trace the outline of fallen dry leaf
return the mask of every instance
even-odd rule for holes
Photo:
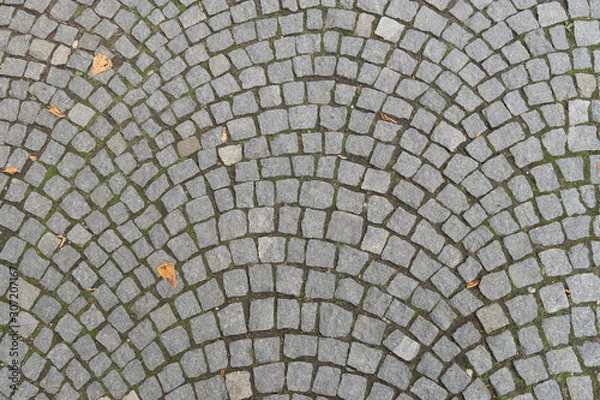
[[[339,158],[343,160],[346,160],[347,158],[347,157],[342,155],[338,155],[338,159]]]
[[[67,116],[59,110],[56,106],[51,104],[51,105],[48,106],[48,111],[60,118],[64,118]]]
[[[98,53],[93,60],[91,73],[93,77],[94,76],[102,72],[104,72],[112,68],[113,64],[106,54]]]
[[[600,163],[597,164],[597,169],[600,170]]]
[[[228,138],[227,130],[228,129],[224,126],[222,130],[221,140],[222,142],[226,142]]]
[[[66,242],[67,239],[62,235],[57,235],[56,237],[59,239],[61,239],[61,241],[59,245],[59,248],[62,248]]]
[[[94,287],[91,287],[89,288],[88,289],[89,292],[92,292],[98,289]]]
[[[29,156],[29,159],[34,162],[37,161],[38,158],[37,157],[32,155],[33,156]]]
[[[571,291],[567,289],[565,289],[565,293],[567,294],[567,297],[571,297]]]
[[[223,377],[224,377],[225,373],[225,369],[221,369],[220,372],[220,376]]]
[[[476,134],[476,138],[477,137],[481,136],[483,132],[480,132]]]
[[[3,172],[12,175],[17,172],[18,172],[18,170],[17,168],[13,166],[10,166],[1,171]]]
[[[176,276],[174,268],[174,264],[170,262],[163,262],[157,269],[158,272],[161,276],[164,279],[172,285],[175,290],[177,285],[176,279]]]
[[[383,120],[389,122],[396,124],[397,124],[397,121],[385,114],[386,113],[380,112],[380,115]]]
[[[466,288],[471,288],[475,287],[479,285],[480,281],[476,280],[473,281],[469,282],[468,282],[466,286]]]

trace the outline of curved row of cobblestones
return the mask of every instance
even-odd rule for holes
[[[8,276],[11,265],[19,268],[20,380],[17,393],[2,381],[0,395],[13,399],[236,399],[380,399],[593,398],[598,395],[600,277],[597,272],[598,236],[596,185],[600,182],[597,83],[600,8],[596,1],[540,2],[531,1],[289,0],[175,2],[138,0],[10,0],[0,6],[0,168],[17,167],[17,174],[0,173],[0,274]],[[163,261],[175,262],[179,286],[175,290],[155,272]],[[90,66],[97,53],[107,53],[114,63],[113,69],[91,77]],[[9,324],[9,280],[0,280],[0,322]],[[0,342],[3,377],[9,373],[11,336],[5,333]],[[59,118],[45,109],[54,104],[67,118]]]

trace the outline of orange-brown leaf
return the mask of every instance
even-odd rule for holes
[[[226,142],[228,138],[227,129],[225,126],[222,129],[221,141],[224,142]]]
[[[48,106],[48,111],[56,116],[60,118],[64,118],[67,116],[59,110],[56,106],[51,104],[51,105]]]
[[[226,369],[225,371],[225,369],[221,369],[220,372],[220,376],[223,377],[224,377]]]
[[[380,112],[380,115],[383,120],[389,122],[396,124],[397,124],[397,121],[385,114],[386,113]]]
[[[176,279],[176,276],[174,268],[174,264],[170,262],[163,262],[157,269],[158,272],[161,276],[164,279],[172,285],[175,290],[177,285]]]
[[[32,155],[28,157],[30,158],[29,159],[34,162],[37,161],[38,158],[36,156]]]
[[[104,72],[112,68],[113,64],[107,55],[102,53],[98,53],[93,60],[91,73],[93,77],[94,76],[102,72]]]
[[[12,175],[19,171],[18,170],[17,168],[13,166],[10,166],[1,171],[3,172]]]
[[[468,282],[466,286],[466,288],[472,288],[478,286],[480,282],[479,280],[473,280],[475,281]]]
[[[571,293],[572,294],[570,290],[566,289],[565,290],[566,295],[567,293],[567,297],[571,297]]]
[[[600,163],[597,164],[597,169],[600,170]]]

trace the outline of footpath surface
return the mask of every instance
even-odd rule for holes
[[[0,0],[0,399],[282,400],[599,399],[600,237],[597,197],[600,174],[598,75],[600,68],[600,1],[594,0],[542,1],[526,0],[204,0]],[[176,280],[166,281],[156,268],[171,262]]]

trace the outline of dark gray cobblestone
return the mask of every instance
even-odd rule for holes
[[[0,399],[310,399],[591,399],[600,397],[598,329],[600,290],[596,186],[600,183],[598,73],[600,34],[600,9],[596,1],[377,0],[333,1],[329,0],[75,1],[12,0],[0,5],[0,275],[0,322],[11,325],[11,292],[18,286],[18,356],[10,355],[11,335],[0,337]],[[92,59],[101,52],[114,61],[110,70],[92,76]],[[162,262],[174,262],[177,288],[162,279],[156,269]],[[18,364],[18,392],[7,378],[12,360]],[[9,281],[12,266],[20,273],[17,282]]]

